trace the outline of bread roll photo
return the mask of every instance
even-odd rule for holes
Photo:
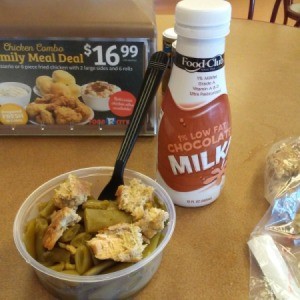
[[[75,77],[66,71],[62,70],[55,70],[52,74],[52,79],[56,82],[65,83],[63,84],[69,85],[76,84],[76,82]]]
[[[42,95],[49,94],[51,89],[52,83],[53,85],[53,79],[49,76],[43,75],[36,78],[36,86]]]

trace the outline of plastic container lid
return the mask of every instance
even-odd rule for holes
[[[178,35],[183,36],[188,38],[203,39],[220,38],[226,36],[229,32],[231,16],[231,6],[229,2],[222,0],[185,0],[180,2],[176,5],[175,16],[175,31]]]
[[[177,35],[174,30],[174,28],[170,28],[166,29],[163,33],[163,38],[174,41],[177,39]]]

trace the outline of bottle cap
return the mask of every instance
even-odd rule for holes
[[[231,16],[231,6],[229,2],[222,0],[185,0],[177,3],[175,13],[175,31],[177,34],[188,38],[203,39],[220,38],[226,36],[229,32]]]
[[[174,41],[177,39],[177,35],[174,30],[174,28],[170,28],[166,29],[163,33],[163,38],[164,38],[173,42]]]

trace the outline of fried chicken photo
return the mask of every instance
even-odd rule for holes
[[[26,107],[26,111],[30,119],[34,119],[40,114],[42,110],[46,110],[48,105],[49,104],[43,104],[45,103],[38,104],[34,102],[32,102]]]
[[[59,106],[54,110],[54,113],[56,118],[56,122],[57,124],[61,124],[78,123],[82,121],[82,115],[69,107]]]
[[[90,117],[91,113],[91,109],[83,103],[76,97],[67,97],[63,95],[48,94],[38,98],[33,102],[28,105],[26,109],[28,115],[30,119],[40,124],[44,124],[48,125],[53,124],[62,124],[78,123],[82,122],[86,120]]]
[[[81,114],[83,118],[83,119],[87,119],[90,115],[90,108],[78,99],[74,100],[76,101],[77,107],[76,106],[75,111]]]
[[[38,123],[43,124],[49,125],[54,124],[55,124],[55,120],[51,112],[44,109],[45,110],[41,110],[39,115],[36,116],[36,119]]]

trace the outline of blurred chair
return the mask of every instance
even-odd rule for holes
[[[283,1],[284,15],[284,20],[283,24],[287,25],[288,18],[295,20],[296,22],[294,26],[296,27],[300,27],[300,3],[293,3],[294,1],[292,0],[276,0],[274,4],[274,6],[271,17],[270,22],[273,23],[275,22],[280,4]]]
[[[248,15],[248,19],[251,20],[253,19],[254,12],[255,0],[249,0],[249,6]]]

